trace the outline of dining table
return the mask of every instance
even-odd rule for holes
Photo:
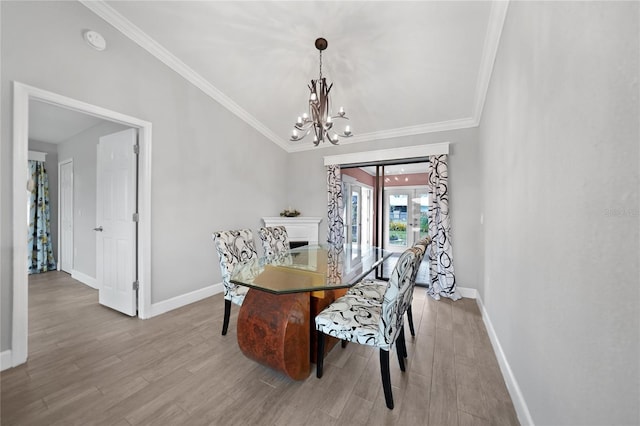
[[[393,253],[375,246],[349,243],[341,245],[324,244],[300,246],[271,256],[260,257],[239,263],[234,269],[230,279],[235,284],[250,287],[239,310],[237,322],[237,338],[239,347],[244,355],[295,380],[303,380],[309,376],[316,354],[315,316],[336,299],[346,293],[347,289],[363,279],[384,262]],[[337,339],[326,342],[325,350],[329,351],[337,343]]]

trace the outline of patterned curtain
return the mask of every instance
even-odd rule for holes
[[[29,210],[28,260],[27,258],[29,274],[44,272],[56,269],[56,262],[53,256],[52,243],[50,237],[50,222],[49,189],[48,178],[43,162],[28,161],[28,165],[31,179],[31,188]]]
[[[462,298],[456,289],[455,274],[454,272],[450,234],[450,227],[449,204],[447,155],[435,155],[429,157],[428,174],[428,188],[430,203],[428,214],[429,230],[429,237],[433,240],[428,249],[428,257],[430,268],[430,287],[428,291],[429,295],[438,301],[441,296],[456,300]]]
[[[339,165],[326,166],[327,170],[328,205],[328,243],[340,247],[344,244],[343,202],[342,193],[341,171]]]

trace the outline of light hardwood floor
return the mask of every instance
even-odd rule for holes
[[[389,410],[384,405],[377,349],[353,344],[344,349],[337,345],[325,360],[324,378],[318,380],[313,373],[306,381],[294,382],[244,357],[237,346],[235,324],[238,308],[233,306],[228,336],[221,336],[223,297],[219,295],[148,320],[130,318],[98,305],[97,292],[69,278],[68,274],[53,272],[30,277],[29,287],[29,361],[24,365],[1,372],[1,425],[131,425],[144,424],[163,425],[248,424],[271,425],[515,425],[518,421],[475,301],[470,299],[433,301],[421,287],[416,289],[413,306],[417,335],[414,339],[407,333],[408,360],[406,373],[401,373],[394,352],[390,358],[395,410]]]

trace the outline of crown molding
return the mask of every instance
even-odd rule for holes
[[[332,144],[324,144],[317,147],[312,144],[294,145],[279,136],[200,75],[114,9],[103,0],[78,0],[87,8],[184,78],[278,146],[289,153],[332,147]],[[350,138],[341,140],[342,145],[445,131],[475,127],[479,125],[490,82],[509,3],[509,0],[493,1],[484,42],[481,63],[477,79],[473,112],[471,117],[435,123],[430,123],[356,135]]]
[[[474,118],[467,118],[447,121],[406,127],[386,130],[357,135],[349,138],[344,138],[340,139],[340,144],[344,145],[386,139],[398,138],[415,135],[470,128],[478,126],[478,121]],[[329,143],[325,143],[316,147],[312,144],[308,143],[307,144],[294,146],[289,147],[288,152],[298,152],[332,147],[333,145]]]
[[[126,18],[102,0],[78,0],[87,8],[166,65],[224,107],[283,149],[288,151],[288,144],[267,127],[214,86],[203,77],[183,62]]]
[[[499,45],[509,4],[509,0],[503,0],[501,1],[494,1],[491,8],[489,20],[485,36],[478,76],[476,84],[475,103],[473,113],[473,117],[479,126],[488,90]]]

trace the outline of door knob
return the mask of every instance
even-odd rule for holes
[[[100,226],[96,228],[93,228],[94,231],[102,232],[103,231],[103,227],[101,226]]]

